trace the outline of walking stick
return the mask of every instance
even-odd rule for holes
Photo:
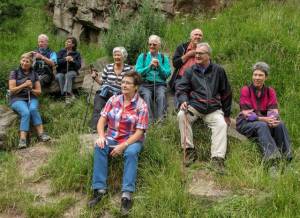
[[[154,72],[154,87],[153,92],[154,90],[153,97],[153,104],[154,102],[153,109],[153,118],[154,120],[157,114],[156,109],[156,72]]]
[[[183,170],[185,167],[186,160],[186,156],[187,140],[187,121],[188,123],[187,118],[188,120],[187,115],[187,110],[184,110],[184,133],[183,148]],[[185,173],[185,170],[184,171]]]
[[[95,79],[93,78],[92,84],[90,90],[89,95],[88,93],[87,105],[86,107],[84,119],[82,127],[84,128],[85,125],[88,112],[88,108],[90,103],[91,95],[93,88]],[[90,72],[92,75],[93,70],[93,66],[91,63],[90,68]]]
[[[62,90],[67,89],[68,82],[65,74],[65,83],[63,88],[64,89]],[[69,61],[67,61],[67,66],[66,75],[68,73],[69,69]],[[67,95],[67,93],[64,94]]]

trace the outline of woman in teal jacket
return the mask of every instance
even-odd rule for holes
[[[146,53],[141,53],[138,58],[136,63],[135,70],[143,77],[143,82],[139,90],[140,94],[147,104],[149,113],[149,121],[152,122],[155,120],[162,120],[165,114],[167,105],[166,96],[167,85],[166,81],[170,75],[171,71],[169,59],[166,55],[162,54],[159,50],[161,43],[160,37],[156,35],[151,35],[148,41],[149,51]]]

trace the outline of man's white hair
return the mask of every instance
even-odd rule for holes
[[[45,34],[41,34],[38,36],[38,40],[43,39],[45,39],[47,42],[49,40],[48,36]]]
[[[160,45],[161,43],[161,38],[159,36],[155,35],[151,35],[149,38],[148,42],[151,43],[151,42],[155,42]]]

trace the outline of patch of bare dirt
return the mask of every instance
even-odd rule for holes
[[[25,216],[21,214],[17,213],[17,211],[13,209],[10,209],[2,213],[0,213],[0,218],[25,218]]]
[[[20,171],[21,174],[24,178],[33,176],[37,171],[39,167],[46,163],[52,151],[51,147],[46,146],[42,143],[38,143],[34,145],[34,146],[23,149],[16,151],[16,155],[18,159],[18,163]]]
[[[218,187],[214,181],[212,176],[208,171],[204,170],[198,170],[193,173],[192,178],[189,184],[188,188],[188,192],[192,195],[193,195],[210,199],[216,199],[228,196],[231,192],[229,190],[225,190]]]

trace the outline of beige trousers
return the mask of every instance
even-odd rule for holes
[[[181,137],[181,144],[183,148],[185,139],[186,141],[186,148],[194,148],[193,139],[192,124],[199,118],[203,119],[203,120],[208,126],[212,130],[211,141],[211,157],[218,157],[225,158],[227,146],[227,125],[224,119],[224,114],[222,110],[218,110],[213,112],[209,114],[202,114],[198,112],[194,107],[188,106],[188,110],[192,113],[185,113],[184,111],[180,110],[177,116],[178,120]],[[185,124],[186,121],[186,126]]]

